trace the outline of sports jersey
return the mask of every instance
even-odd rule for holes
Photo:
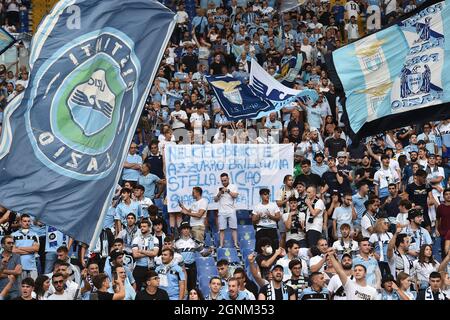
[[[318,292],[314,290],[310,287],[303,289],[303,291],[300,300],[330,300],[330,294],[328,289],[324,287]]]
[[[185,264],[191,264],[195,262],[195,256],[196,258],[195,252],[200,251],[203,249],[203,244],[197,240],[190,237],[188,238],[179,238],[175,243],[174,248],[177,252],[181,254],[182,257]]]
[[[172,262],[167,265],[163,264],[156,267],[155,271],[158,273],[160,280],[160,284],[159,288],[164,290],[168,293],[170,300],[183,300],[184,297],[179,297],[179,281],[185,281],[185,274],[182,269],[178,264],[173,264]]]
[[[157,238],[152,235],[153,234],[148,233],[148,234],[144,236],[144,235],[140,234],[136,236],[132,243],[132,248],[137,248],[143,250],[151,250],[158,246],[159,243]],[[136,259],[136,266],[138,266],[150,268],[154,268],[155,264],[154,263],[154,258],[152,258],[147,256],[145,257]]]
[[[341,259],[343,254],[345,253],[350,254],[353,258],[357,255],[359,248],[358,242],[354,241],[356,240],[344,241],[343,239],[339,239],[334,242],[332,246],[333,248],[336,252],[339,260]]]
[[[375,233],[370,236],[369,241],[372,245],[374,249],[375,252],[380,255],[379,261],[382,262],[387,262],[388,258],[387,257],[388,244],[390,240],[392,237],[392,233],[388,232],[384,232],[386,233],[380,234]]]
[[[39,240],[38,235],[34,232],[28,229],[21,229],[11,234],[14,239],[15,245],[16,248],[25,247],[31,247],[35,242],[39,244]],[[35,253],[30,254],[21,254],[20,259],[23,270],[29,271],[33,271],[37,270],[36,260],[35,257]]]
[[[308,283],[307,282],[303,276],[300,276],[299,279],[289,279],[286,281],[284,283],[295,291],[297,298],[297,300],[300,300],[303,290],[307,287]]]

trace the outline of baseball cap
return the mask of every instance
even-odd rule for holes
[[[295,151],[294,156],[304,156],[305,154],[303,150],[298,149],[298,150]]]
[[[339,151],[337,154],[337,156],[338,158],[343,157],[347,157],[347,153],[344,151]]]
[[[277,268],[282,268],[280,269],[284,270],[284,268],[281,264],[277,263],[275,264],[271,267],[270,271],[272,271]]]
[[[179,230],[181,230],[185,228],[191,228],[190,223],[188,221],[185,221],[181,222],[181,223],[179,227]]]
[[[348,253],[344,253],[341,258],[341,262],[345,257],[350,257],[348,258],[353,259],[352,255]]]
[[[315,159],[320,156],[320,157],[324,158],[324,154],[322,152],[318,152],[314,155],[314,159]]]
[[[117,259],[119,257],[124,255],[124,253],[119,250],[114,250],[110,253],[109,257],[110,255],[110,260],[113,261]]]

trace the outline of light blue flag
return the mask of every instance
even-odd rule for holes
[[[29,85],[23,94],[15,98],[5,110],[4,128],[0,142],[0,204],[9,209],[32,214],[39,220],[82,242],[88,243],[101,228],[103,218],[111,204],[112,190],[118,182],[125,158],[164,51],[176,22],[174,13],[159,3],[151,0],[64,0],[58,2],[50,13],[41,23],[32,41],[30,56],[31,75]]]
[[[344,47],[333,52],[334,66],[346,95],[345,110],[352,132],[362,137],[413,123],[419,121],[435,120],[449,117],[450,81],[450,0],[442,1],[433,0],[426,3],[391,26]]]
[[[10,48],[16,41],[16,39],[8,32],[2,28],[0,28],[0,55]]]

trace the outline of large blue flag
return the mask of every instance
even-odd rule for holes
[[[0,28],[0,54],[1,54],[11,47],[16,41],[14,37],[8,32],[2,28]]]
[[[155,0],[64,0],[58,2],[50,13],[41,23],[33,39],[30,57],[31,74],[28,88],[22,95],[14,99],[5,111],[4,128],[0,144],[0,203],[9,209],[30,213],[43,222],[78,240],[88,243],[99,230],[104,216],[111,202],[112,188],[117,184],[128,149],[162,56],[175,24],[175,14]]]
[[[333,59],[339,85],[345,93],[345,113],[351,132],[362,137],[417,122],[450,118],[450,0],[442,1],[431,0],[384,29],[333,52]]]

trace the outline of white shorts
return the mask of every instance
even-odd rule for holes
[[[237,218],[236,213],[226,213],[224,214],[219,212],[218,217],[219,230],[225,230],[228,228],[236,230],[237,228]]]

